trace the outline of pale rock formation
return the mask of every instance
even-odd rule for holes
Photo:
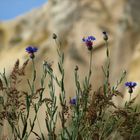
[[[112,74],[112,83],[114,84],[117,79],[121,74],[121,71],[125,70],[128,71],[127,76],[124,82],[123,83],[127,81],[135,81],[139,83],[139,79],[140,79],[138,75],[139,75],[139,51],[138,47],[140,43],[139,41],[140,39],[140,20],[139,16],[140,12],[140,1],[138,0],[126,0],[123,6],[124,7],[118,22],[116,28],[115,44],[112,51],[112,66],[111,70]],[[128,100],[129,96],[129,95],[126,90],[126,92],[124,95],[124,101]],[[133,95],[135,96],[137,95],[140,88],[138,85],[137,90]],[[121,88],[120,86],[121,91],[124,92],[125,90],[123,85]],[[136,99],[139,100],[139,98]],[[117,103],[120,104],[120,102]]]
[[[130,75],[128,73],[128,76],[130,79],[139,81],[140,78],[135,74],[139,68],[139,53],[136,53],[137,51],[136,47],[134,47],[138,39],[135,39],[139,32],[139,30],[137,34],[133,34],[133,30],[139,29],[139,18],[137,18],[139,13],[139,5],[134,3],[139,1],[137,0],[129,0],[132,4],[132,6],[128,3],[130,13],[128,13],[129,16],[125,16],[126,12],[122,12],[125,6],[127,1],[117,0],[119,1],[111,0],[106,1],[106,3],[102,0],[48,0],[48,3],[39,8],[32,11],[11,21],[5,22],[0,23],[0,55],[1,59],[0,64],[0,72],[3,72],[3,68],[6,67],[6,73],[9,74],[17,58],[21,59],[21,63],[27,59],[29,55],[25,52],[25,48],[29,45],[33,45],[38,46],[39,50],[36,54],[36,62],[37,74],[41,74],[41,65],[44,59],[48,59],[54,61],[53,68],[56,74],[59,75],[57,64],[58,58],[56,52],[57,46],[52,38],[52,34],[55,33],[57,34],[62,43],[62,49],[65,53],[65,59],[64,66],[66,70],[66,76],[65,81],[67,96],[68,100],[70,95],[72,97],[75,95],[74,90],[74,69],[77,64],[79,67],[80,81],[82,82],[88,71],[89,61],[89,52],[82,41],[83,36],[92,35],[96,37],[94,45],[92,70],[93,70],[91,81],[94,90],[100,87],[104,79],[101,67],[104,63],[106,58],[104,43],[102,37],[102,31],[108,31],[109,37],[109,41],[111,49],[112,57],[111,56],[112,64],[111,62],[112,68],[111,67],[112,78],[111,78],[113,85],[119,77],[122,70],[125,69],[129,69]],[[45,114],[44,112],[45,108],[43,106],[39,113],[38,117],[44,133],[46,133],[46,127],[44,122]],[[29,72],[26,77],[31,77],[31,66],[29,66],[26,73]],[[128,21],[133,21],[131,28],[127,22]],[[35,126],[35,131],[39,132],[38,126]],[[28,90],[26,83],[24,83],[24,88]],[[136,15],[132,9],[137,9]],[[59,90],[57,90],[56,95],[59,95]],[[39,75],[36,80],[39,81]],[[130,16],[131,20],[128,18],[126,18]],[[137,8],[133,8],[134,5]],[[135,54],[137,56],[135,59]],[[38,86],[38,83],[35,85]]]

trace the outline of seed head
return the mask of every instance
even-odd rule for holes
[[[54,32],[53,35],[53,39],[57,39],[57,36]]]
[[[104,31],[103,33],[103,37],[106,42],[108,39],[108,37],[107,32]]]

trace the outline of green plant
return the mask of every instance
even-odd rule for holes
[[[89,61],[89,67],[87,75],[84,79],[83,83],[80,82],[79,77],[79,68],[80,67],[76,66],[74,72],[75,78],[75,82],[73,86],[75,86],[75,97],[71,97],[70,101],[66,101],[66,94],[64,78],[65,78],[65,70],[63,64],[65,60],[64,54],[61,50],[61,44],[58,39],[57,35],[53,34],[53,38],[57,45],[57,51],[59,59],[58,63],[58,67],[60,75],[56,75],[49,62],[45,60],[42,66],[42,75],[40,79],[40,87],[36,90],[35,84],[37,72],[35,66],[35,54],[38,50],[37,48],[30,46],[25,49],[29,53],[30,59],[26,61],[20,69],[19,64],[19,60],[17,60],[13,69],[11,73],[10,77],[7,77],[4,70],[3,74],[1,74],[0,83],[0,123],[4,128],[5,121],[7,121],[12,132],[11,134],[7,134],[7,139],[14,140],[26,140],[30,139],[30,135],[34,134],[38,140],[45,140],[47,135],[48,140],[107,140],[117,139],[119,137],[123,137],[121,138],[129,140],[137,139],[140,135],[140,112],[138,107],[134,105],[135,100],[136,98],[131,99],[131,94],[133,94],[133,89],[136,85],[136,83],[130,82],[125,84],[128,86],[130,95],[130,100],[125,103],[124,107],[117,107],[112,99],[116,96],[121,96],[121,94],[118,90],[118,86],[121,84],[126,74],[125,70],[121,77],[114,86],[111,87],[110,80],[110,57],[108,45],[108,36],[106,32],[103,32],[103,36],[105,43],[107,60],[105,65],[102,69],[104,74],[104,83],[97,91],[93,91],[90,79],[92,75],[92,53],[94,50],[93,40],[94,41],[96,37],[90,36],[86,38],[82,38],[87,48],[90,52]],[[33,68],[32,76],[32,80],[27,79],[27,83],[29,87],[29,90],[22,91],[18,89],[18,85],[21,84],[23,76],[25,76],[25,68],[31,60]],[[45,123],[47,132],[43,133],[41,130],[41,126],[38,120],[38,111],[44,103],[47,109],[43,111],[46,113]],[[61,124],[61,130],[58,135],[58,133],[56,133],[56,129],[58,118],[60,118]],[[35,125],[39,125],[40,132],[39,134],[33,130]],[[49,94],[47,98],[43,97],[44,92],[46,88],[49,90]],[[59,99],[57,98],[56,93],[56,85],[60,90]],[[31,109],[35,113],[32,119],[30,115]],[[46,78],[48,82],[48,86],[46,87],[46,82],[45,84]],[[60,102],[59,106],[57,103],[58,99]]]

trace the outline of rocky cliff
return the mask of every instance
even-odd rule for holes
[[[55,0],[49,1],[43,6],[15,19],[11,21],[5,22],[0,23],[0,34],[1,38],[0,42],[1,50],[0,54],[1,58],[0,66],[0,70],[2,73],[4,66],[8,74],[11,69],[13,65],[18,57],[22,62],[29,57],[25,51],[25,48],[29,45],[33,45],[38,46],[39,50],[36,58],[38,63],[47,58],[53,61],[57,60],[56,53],[56,45],[52,38],[52,34],[55,33],[57,34],[63,45],[62,49],[66,53],[65,60],[65,67],[69,70],[69,65],[73,71],[75,65],[79,64],[83,73],[86,73],[88,66],[88,52],[82,41],[83,36],[92,35],[96,37],[94,56],[93,67],[93,71],[95,72],[94,77],[96,79],[101,79],[96,82],[95,87],[102,83],[102,79],[100,67],[102,66],[105,59],[105,50],[103,41],[102,36],[102,31],[106,29],[109,33],[110,39],[111,44],[113,40],[113,32],[111,28],[111,22],[115,22],[112,14],[108,11],[108,7],[115,6],[114,11],[117,7],[114,2],[109,2],[105,4],[101,1],[97,2],[97,1],[86,0],[88,1],[80,0],[71,1],[69,0]],[[9,59],[11,61],[9,64]]]
[[[65,82],[68,98],[74,96],[73,89],[74,75],[73,71],[76,65],[80,66],[79,67],[79,71],[81,75],[80,80],[82,81],[83,77],[86,75],[89,64],[89,53],[82,41],[83,36],[92,35],[96,37],[96,40],[94,44],[93,56],[93,60],[92,71],[93,69],[92,82],[93,90],[99,88],[103,82],[103,73],[101,67],[104,63],[106,59],[106,55],[105,51],[104,42],[102,38],[102,31],[107,31],[109,36],[109,43],[112,56],[111,57],[112,64],[111,69],[111,80],[113,85],[119,76],[121,76],[121,72],[125,69],[129,72],[126,79],[138,82],[140,82],[139,72],[140,64],[139,58],[140,56],[139,50],[140,46],[139,37],[140,34],[139,29],[139,21],[136,15],[138,15],[140,7],[138,0],[135,0],[135,2],[130,1],[124,1],[120,0],[116,1],[108,0],[105,4],[103,0],[49,0],[45,5],[26,14],[10,21],[0,23],[0,71],[3,72],[3,68],[5,68],[8,75],[18,57],[22,62],[28,59],[28,55],[25,51],[25,48],[29,45],[36,45],[39,49],[36,55],[36,64],[37,74],[40,74],[41,72],[40,66],[44,60],[48,59],[54,62],[52,67],[57,75],[58,73],[57,65],[56,44],[52,38],[52,34],[55,33],[57,34],[62,43],[61,49],[65,52],[65,59],[64,66],[66,70],[66,77]],[[26,74],[30,77],[31,70],[29,66]],[[22,85],[25,89],[26,85],[24,82],[24,86]],[[43,116],[41,116],[40,121],[41,121]]]

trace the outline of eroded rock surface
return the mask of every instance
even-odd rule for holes
[[[87,73],[89,65],[89,52],[82,41],[83,36],[94,35],[96,38],[94,45],[93,55],[92,76],[91,82],[94,90],[100,87],[103,82],[103,73],[101,67],[104,63],[106,59],[106,55],[105,51],[104,42],[102,38],[102,31],[107,31],[109,36],[109,42],[111,53],[111,62],[112,60],[111,72],[112,76],[111,77],[112,84],[114,84],[124,69],[128,70],[128,74],[126,79],[138,82],[140,81],[139,72],[140,63],[139,62],[139,58],[140,56],[138,47],[140,43],[138,42],[140,33],[139,30],[139,20],[138,16],[140,7],[139,4],[139,0],[129,0],[130,3],[126,3],[126,1],[120,1],[111,0],[107,0],[105,4],[103,0],[96,1],[97,0],[49,0],[46,4],[41,7],[30,12],[13,20],[5,22],[1,22],[0,25],[0,71],[3,72],[3,68],[6,67],[6,73],[9,74],[15,62],[19,57],[21,63],[28,59],[28,55],[25,51],[25,48],[29,45],[36,45],[39,49],[36,55],[36,64],[37,74],[41,74],[41,67],[43,60],[49,59],[54,62],[52,67],[57,75],[59,75],[57,64],[58,58],[56,52],[57,46],[52,38],[52,34],[55,33],[57,34],[62,43],[62,50],[65,54],[65,59],[64,66],[66,70],[66,76],[65,83],[67,94],[67,98],[68,100],[70,95],[72,97],[75,95],[74,90],[74,69],[77,64],[79,68],[80,79],[82,82],[84,77]],[[46,133],[45,124],[43,121],[44,115],[40,115],[39,120],[42,125],[42,131]],[[28,77],[32,76],[31,75],[31,67],[29,66],[26,72]],[[23,83],[22,87],[27,87],[27,83]],[[125,11],[127,6],[129,12]],[[43,111],[44,107],[40,110]],[[37,80],[39,80],[39,75]],[[38,130],[38,127],[35,128]]]

